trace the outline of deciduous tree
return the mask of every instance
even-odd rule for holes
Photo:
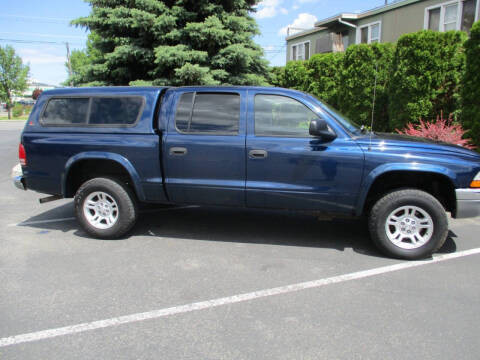
[[[13,47],[8,45],[4,47],[0,47],[0,98],[7,103],[8,117],[10,120],[12,115],[11,111],[13,104],[12,98],[15,92],[22,92],[26,90],[27,86],[27,81],[29,70],[29,66],[23,64],[20,56],[16,55]]]

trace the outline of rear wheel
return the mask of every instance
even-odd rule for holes
[[[447,237],[448,231],[448,220],[445,210],[438,200],[430,194],[423,191],[412,189],[393,191],[376,202],[369,215],[369,229],[373,240],[379,249],[386,254],[393,257],[407,259],[419,259],[429,256],[443,245]]]
[[[75,210],[77,219],[84,230],[95,238],[109,239],[121,237],[131,229],[136,221],[138,210],[135,196],[131,190],[124,184],[115,179],[109,178],[94,178],[81,185],[75,196]]]

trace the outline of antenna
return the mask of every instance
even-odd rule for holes
[[[374,114],[375,109],[376,91],[377,82],[378,72],[378,62],[376,62],[375,75],[374,85],[374,89],[372,105],[372,111],[370,129],[369,149],[370,152],[371,148],[371,144],[373,132]]]

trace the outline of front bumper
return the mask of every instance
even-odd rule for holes
[[[480,216],[480,189],[456,189],[456,218],[466,218]]]
[[[17,164],[12,170],[11,176],[13,182],[16,187],[22,190],[27,190],[25,183],[24,177],[23,176],[23,172],[20,164]]]

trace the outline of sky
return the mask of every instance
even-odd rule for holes
[[[67,72],[65,67],[66,57],[66,43],[68,42],[71,50],[85,48],[87,33],[84,28],[78,28],[70,25],[70,21],[81,16],[87,16],[90,11],[90,6],[82,0],[0,0],[1,9],[0,18],[0,46],[11,45],[22,58],[23,62],[30,64],[30,77],[39,82],[54,85],[60,85],[67,77]],[[257,11],[253,14],[260,28],[261,35],[254,38],[264,49],[266,58],[272,66],[278,66],[285,65],[286,51],[285,35],[288,27],[304,29],[312,27],[315,21],[343,12],[361,12],[384,4],[384,0],[264,0],[256,6]]]

